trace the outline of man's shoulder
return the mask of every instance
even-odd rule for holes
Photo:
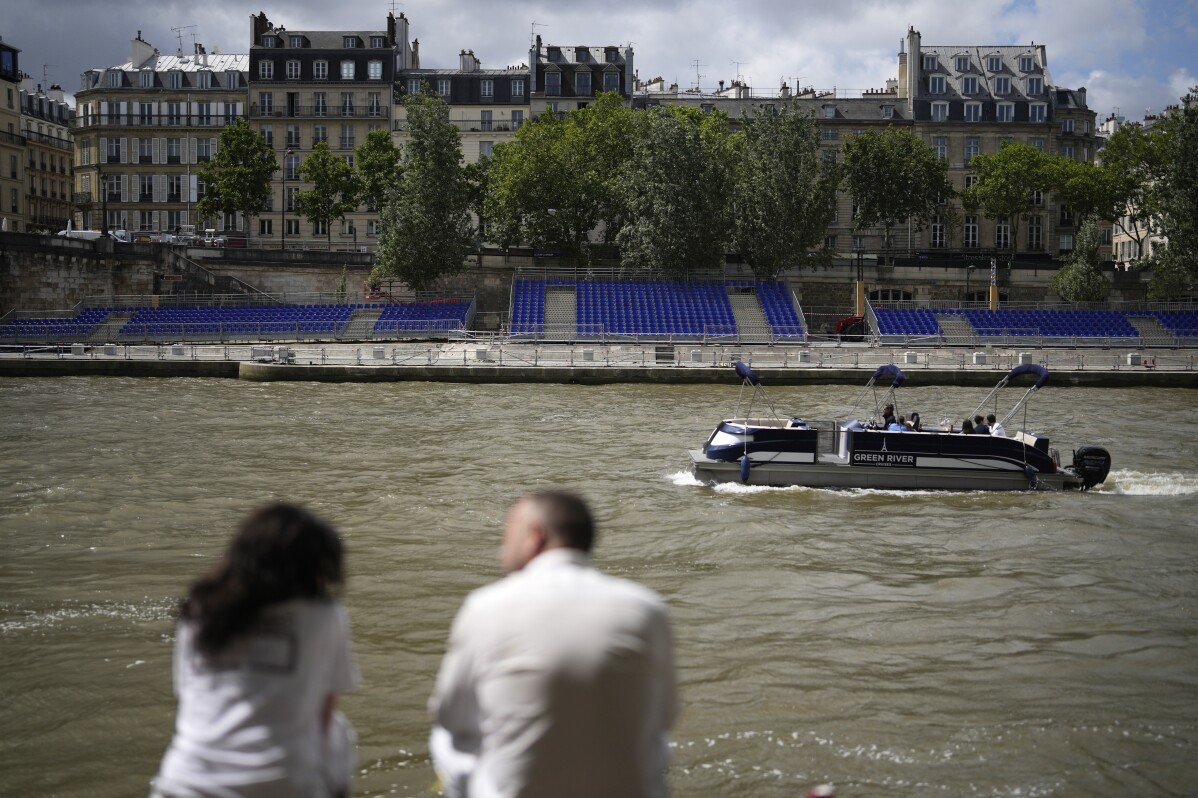
[[[564,568],[572,569],[570,580],[575,586],[582,587],[595,600],[613,601],[639,605],[647,609],[658,609],[664,612],[666,607],[664,599],[650,588],[628,579],[606,574],[589,564],[581,565],[557,565],[553,570],[541,569],[520,571],[472,591],[467,597],[462,608],[463,613],[479,612],[483,611],[490,612],[509,603],[520,603],[527,600],[530,593],[555,589],[555,580],[560,577]]]

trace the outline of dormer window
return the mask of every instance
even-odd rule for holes
[[[963,77],[961,84],[961,93],[965,95],[972,95],[977,93],[978,89],[978,82],[977,77],[973,76]]]
[[[227,70],[225,74],[225,89],[231,89],[238,88],[240,81],[239,82],[240,73],[236,70]]]
[[[313,77],[317,80],[326,80],[328,77],[328,60],[317,60],[313,62]]]
[[[610,48],[605,51],[605,61],[608,63],[617,63],[619,56],[619,54],[617,50],[613,48]]]
[[[938,66],[937,56],[933,55],[923,55],[923,69],[926,71],[935,70]]]
[[[139,86],[143,88],[151,88],[154,84],[154,74],[153,70],[141,70],[139,77]]]
[[[964,119],[968,122],[981,122],[981,103],[977,102],[967,102],[964,106]]]
[[[1002,61],[1000,56],[994,55],[988,57],[987,62],[987,69],[991,72],[998,72],[1002,70]]]
[[[957,72],[965,72],[969,71],[971,66],[969,56],[957,56],[955,60]]]
[[[376,49],[385,49],[387,46],[387,41],[386,37],[378,36],[373,36],[371,39],[371,48]]]
[[[510,86],[510,91],[513,98],[524,96],[524,81],[521,79],[512,79]]]
[[[562,61],[560,47],[549,46],[547,50],[547,60],[554,62]]]
[[[291,59],[286,62],[286,77],[290,80],[295,80],[300,78],[301,72],[301,62],[296,59]]]
[[[1038,95],[1042,93],[1043,87],[1043,79],[1039,76],[1027,78],[1026,83],[1027,95]]]
[[[201,70],[198,74],[198,88],[212,88],[212,72],[208,70]]]
[[[577,95],[582,96],[589,96],[591,93],[591,75],[590,71],[579,71],[575,77],[575,90]]]
[[[894,116],[894,107],[891,105],[882,105],[882,117],[885,119],[892,119]]]
[[[273,79],[274,75],[274,62],[270,60],[261,60],[259,63],[259,79]]]
[[[118,71],[111,71],[107,73],[107,87],[121,87],[121,73]]]
[[[346,49],[354,49],[358,47],[360,42],[357,36],[343,36],[343,47]]]
[[[272,34],[266,34],[262,36],[261,42],[263,47],[270,48],[274,48],[278,46],[278,41],[276,36]]]
[[[301,35],[291,35],[289,38],[289,47],[299,49],[305,47],[305,38]]]
[[[351,80],[355,78],[355,62],[351,60],[342,60],[340,66],[340,70],[341,78],[345,80]]]
[[[1010,79],[1007,77],[996,77],[994,81],[994,91],[995,95],[1006,95],[1010,93]]]
[[[1035,65],[1034,58],[1028,54],[1024,56],[1021,56],[1019,62],[1020,70],[1024,72],[1029,72],[1033,70]]]
[[[932,75],[929,80],[929,89],[931,94],[944,94],[946,85],[945,76],[941,75]]]
[[[836,117],[836,106],[832,105],[824,105],[822,108],[822,117],[828,119],[832,119]]]
[[[181,71],[177,70],[172,70],[169,74],[169,87],[173,89],[178,89],[182,88],[183,82],[183,76]]]

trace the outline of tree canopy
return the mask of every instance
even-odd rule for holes
[[[964,194],[967,208],[979,209],[990,218],[999,219],[1006,218],[1010,225],[1009,244],[1013,258],[1021,218],[1038,209],[1034,198],[1037,191],[1046,192],[1054,188],[1054,174],[1051,157],[1031,145],[1017,142],[1007,142],[994,155],[975,155],[970,164],[978,179]]]
[[[1103,241],[1102,229],[1096,216],[1091,215],[1083,222],[1076,236],[1074,248],[1066,262],[1053,276],[1051,285],[1061,298],[1070,302],[1096,302],[1104,300],[1109,294],[1112,284],[1102,275],[1103,251],[1110,251]]]
[[[357,206],[357,196],[358,190],[353,171],[344,158],[333,154],[325,140],[316,144],[311,154],[300,164],[298,172],[300,179],[312,183],[311,188],[299,191],[295,197],[296,211],[311,223],[324,225],[330,248],[332,221],[342,219]]]
[[[199,218],[213,218],[223,213],[241,212],[248,218],[260,215],[270,206],[272,177],[279,169],[274,152],[259,132],[251,128],[247,120],[239,118],[222,130],[215,154],[210,161],[197,165],[197,174],[205,186],[205,194],[198,202],[196,211]]]
[[[384,129],[369,131],[365,140],[355,151],[355,178],[358,191],[357,197],[358,203],[377,210],[385,205],[389,193],[397,184],[401,171],[401,151],[393,142],[390,132]]]
[[[733,219],[733,249],[741,255],[759,278],[773,279],[785,269],[800,265],[809,251],[821,243],[835,213],[837,178],[835,163],[821,158],[818,127],[812,115],[788,104],[775,111],[761,111],[747,121],[737,147],[732,195]]]
[[[888,127],[883,132],[868,131],[851,139],[845,144],[843,172],[845,187],[857,207],[854,228],[860,230],[881,226],[884,230],[883,249],[889,252],[893,227],[909,221],[917,229],[922,229],[955,194],[947,173],[947,163],[938,157],[932,148],[909,131]]]
[[[383,209],[375,276],[400,279],[416,290],[428,289],[440,276],[461,271],[466,254],[474,247],[469,211],[468,188],[461,164],[460,132],[449,119],[448,106],[439,98],[421,92],[404,100],[410,139],[403,149],[402,168],[399,178]]]
[[[638,134],[632,147],[632,156],[621,177],[620,189],[628,220],[617,235],[623,266],[679,278],[693,270],[721,268],[724,262],[731,230],[731,179],[734,147],[729,140],[726,117],[721,113],[701,113],[697,109],[671,108],[651,108],[638,118]]]

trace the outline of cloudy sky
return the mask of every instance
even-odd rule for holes
[[[780,82],[853,92],[881,86],[896,73],[896,52],[909,25],[921,31],[924,44],[964,45],[1046,43],[1050,71],[1057,85],[1088,88],[1090,105],[1102,117],[1116,109],[1131,119],[1159,110],[1198,83],[1198,0],[836,0],[608,0],[602,3],[563,0],[406,0],[395,4],[411,20],[412,35],[420,40],[423,67],[454,66],[461,48],[473,49],[487,68],[526,62],[533,22],[547,44],[632,45],[641,78],[661,76],[680,85],[712,87],[739,74],[758,91],[774,90]],[[46,63],[50,79],[72,92],[84,68],[117,64],[129,58],[128,40],[141,28],[143,37],[166,53],[179,45],[172,27],[195,25],[184,32],[184,48],[190,52],[193,32],[211,51],[244,52],[248,49],[249,15],[260,10],[290,30],[382,28],[390,0],[297,0],[271,5],[224,0],[217,3],[169,0],[0,0],[0,37],[22,49],[21,66],[40,83]]]

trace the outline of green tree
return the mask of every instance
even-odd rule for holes
[[[820,244],[835,214],[837,179],[835,164],[820,157],[818,127],[812,115],[788,104],[773,112],[759,112],[746,122],[739,148],[733,191],[733,246],[760,278],[773,279],[786,269],[800,264],[810,250]]]
[[[1053,276],[1051,285],[1061,298],[1070,302],[1097,302],[1107,299],[1112,284],[1101,274],[1102,252],[1109,250],[1103,243],[1102,227],[1096,215],[1090,215],[1081,225],[1076,237],[1074,249],[1067,261]]]
[[[460,133],[449,119],[448,106],[440,99],[426,92],[409,96],[404,100],[410,139],[403,149],[402,172],[396,187],[383,209],[375,277],[399,278],[415,290],[425,290],[440,276],[461,271],[466,255],[474,246],[469,214],[468,188],[461,164]]]
[[[1115,228],[1135,241],[1139,252],[1144,252],[1144,242],[1159,223],[1161,211],[1161,188],[1169,156],[1167,129],[1162,125],[1147,129],[1137,124],[1125,124],[1109,137],[1101,152],[1102,166],[1114,186],[1112,209]]]
[[[1193,271],[1172,246],[1155,247],[1151,257],[1146,260],[1147,267],[1151,270],[1147,292],[1149,300],[1158,301],[1173,301],[1192,295],[1195,289],[1196,282]]]
[[[199,219],[214,218],[223,213],[243,212],[248,227],[253,217],[261,215],[271,203],[271,178],[279,169],[274,152],[259,132],[252,129],[245,119],[238,119],[222,130],[216,151],[211,160],[197,165],[197,173],[207,189],[195,208]]]
[[[332,222],[341,219],[356,207],[358,190],[352,169],[343,158],[332,153],[326,141],[316,143],[311,154],[300,164],[298,172],[300,179],[312,183],[312,188],[296,192],[295,203],[297,212],[314,225],[321,224],[325,226],[330,251]]]
[[[385,130],[375,130],[368,133],[365,140],[355,151],[355,163],[354,172],[358,191],[357,202],[377,211],[385,205],[389,193],[397,185],[401,171],[401,151],[394,143],[389,132]]]
[[[607,243],[613,241],[626,216],[618,183],[624,165],[631,156],[635,124],[633,112],[624,106],[619,94],[603,93],[585,108],[559,116],[548,112],[521,127],[512,142],[498,145],[487,168],[481,215],[487,220],[490,239],[505,245],[524,243],[539,249],[555,250],[566,259],[589,260],[591,234],[598,229]]]
[[[1047,171],[1052,190],[1058,201],[1068,206],[1074,212],[1079,230],[1091,218],[1110,222],[1115,220],[1120,202],[1119,197],[1122,179],[1111,169],[1088,162],[1077,161],[1066,156],[1051,156],[1048,160]]]
[[[869,131],[850,140],[844,147],[844,184],[858,209],[853,228],[858,231],[879,226],[883,227],[883,250],[889,256],[893,227],[907,222],[920,231],[955,194],[947,175],[947,163],[936,156],[934,149],[908,131],[889,127],[881,132]]]
[[[1167,165],[1161,180],[1161,228],[1168,241],[1167,269],[1185,269],[1191,286],[1198,282],[1198,86],[1183,99],[1183,105],[1168,115],[1164,123],[1167,137]]]
[[[1050,157],[1036,148],[1024,143],[1007,142],[995,155],[975,155],[970,164],[978,179],[965,193],[966,208],[977,208],[994,220],[1007,219],[1010,225],[1010,254],[1013,262],[1020,222],[1023,217],[1036,210],[1033,194],[1037,191],[1046,192],[1053,187],[1054,175]]]
[[[629,221],[617,234],[624,266],[670,276],[682,276],[692,270],[722,268],[731,231],[732,167],[735,149],[727,130],[727,118],[722,114],[675,107],[649,109],[641,118],[631,157],[620,183]]]

